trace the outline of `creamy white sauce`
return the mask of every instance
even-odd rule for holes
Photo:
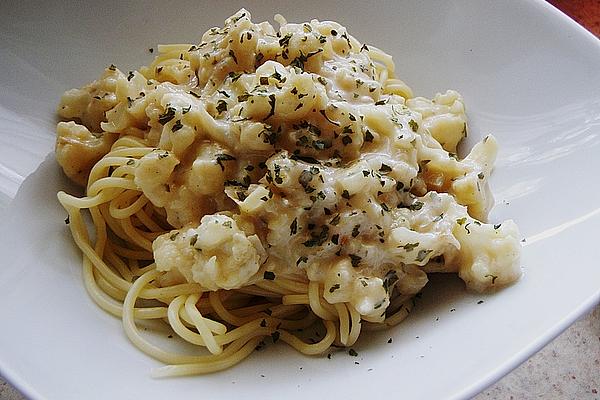
[[[335,22],[314,20],[303,24],[282,24],[278,30],[266,22],[254,25],[247,11],[241,10],[226,21],[225,26],[207,31],[199,45],[169,45],[159,47],[159,54],[151,65],[125,75],[111,66],[99,82],[65,93],[59,113],[103,134],[135,135],[157,149],[135,163],[135,182],[152,203],[165,209],[168,222],[177,229],[156,239],[153,246],[158,269],[171,272],[170,279],[196,281],[210,290],[239,288],[261,279],[264,271],[322,282],[328,302],[350,302],[362,315],[373,320],[381,319],[393,289],[402,294],[416,294],[427,283],[426,271],[456,272],[476,291],[508,284],[520,276],[518,230],[510,220],[496,227],[482,223],[493,202],[487,181],[496,155],[497,144],[492,136],[477,144],[465,159],[457,159],[456,146],[468,133],[462,96],[451,90],[431,100],[413,96],[409,86],[395,77],[391,58],[378,49],[362,45]],[[64,152],[59,142],[57,153],[65,170],[85,156],[94,159],[89,152]],[[202,249],[204,237],[222,240]],[[62,135],[76,137],[79,125]],[[98,123],[97,114],[106,111],[106,121]]]

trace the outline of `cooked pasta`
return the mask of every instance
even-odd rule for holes
[[[226,369],[248,356],[266,338],[286,343],[304,354],[324,354],[332,345],[352,346],[362,331],[396,325],[409,315],[413,297],[427,284],[429,272],[456,272],[471,290],[486,291],[512,283],[520,276],[518,227],[510,220],[495,225],[484,223],[493,201],[488,182],[498,147],[493,136],[486,137],[461,159],[456,148],[468,131],[462,95],[451,89],[430,99],[414,96],[410,87],[395,76],[393,58],[372,45],[362,45],[336,22],[315,20],[295,25],[278,16],[279,30],[266,22],[255,24],[243,9],[225,21],[224,27],[207,30],[199,44],[161,45],[151,65],[124,73],[111,64],[97,81],[64,93],[58,111],[56,158],[68,177],[86,188],[83,198],[60,192],[57,197],[66,210],[73,238],[82,252],[84,283],[93,300],[108,312],[122,318],[127,337],[141,350],[168,365],[156,371],[156,376],[199,374]],[[206,351],[192,354],[173,353],[148,341],[135,326],[140,320],[163,320],[179,338]],[[307,342],[298,332],[315,324],[323,325],[324,333],[318,342]]]

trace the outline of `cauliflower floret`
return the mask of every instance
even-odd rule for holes
[[[324,283],[324,290],[323,297],[331,304],[347,302],[364,317],[368,318],[371,322],[383,320],[383,313],[389,304],[389,298],[388,291],[384,286],[384,280],[378,277],[363,276],[357,273],[349,258],[343,258],[330,268],[326,275]]]
[[[384,318],[384,312],[390,304],[389,296],[384,287],[384,282],[381,278],[375,277],[361,277],[353,282],[354,290],[350,303],[356,310],[368,320],[372,322],[382,322]]]
[[[475,221],[467,222],[456,226],[455,235],[461,244],[460,258],[458,262],[459,266],[459,275],[465,282],[468,288],[480,292],[490,289],[498,288],[516,281],[522,274],[520,266],[520,253],[519,232],[517,226],[511,219],[498,225],[481,224]]]
[[[249,280],[257,271],[266,258],[266,253],[260,241],[256,235],[248,236],[241,230],[233,219],[225,215],[208,215],[203,217],[199,227],[173,231],[158,237],[153,244],[154,256],[158,270],[163,271],[178,269],[188,282],[196,282],[209,290],[228,289],[236,289],[247,285]]]
[[[179,164],[179,160],[170,152],[162,150],[154,150],[141,158],[135,170],[134,182],[144,193],[153,204],[160,207],[165,207],[170,199],[170,190],[168,186],[175,167]]]
[[[457,92],[453,90],[449,90],[443,94],[439,93],[431,100],[421,97],[410,99],[407,102],[408,107],[415,111],[420,112],[423,118],[422,124],[425,129],[439,142],[446,151],[456,153],[457,144],[466,136],[466,117],[464,111],[464,106],[462,96]]]
[[[118,80],[125,80],[125,75],[113,66],[107,68],[99,79],[79,89],[71,89],[66,91],[61,98],[60,104],[58,108],[58,113],[61,118],[71,120],[75,119],[92,131],[101,131],[100,123],[106,120],[105,113],[117,105],[118,101],[115,93]]]
[[[497,142],[493,136],[489,135],[480,142],[476,144],[468,155],[463,161],[464,164],[469,166],[470,171],[463,176],[455,179],[450,188],[450,193],[454,195],[458,203],[467,206],[470,215],[482,221],[486,220],[489,212],[495,202],[489,184],[488,179],[490,175],[497,155],[498,147]]]
[[[82,186],[86,185],[91,168],[108,152],[118,136],[113,134],[103,133],[92,133],[84,126],[71,121],[69,122],[59,122],[57,126],[57,136],[55,152],[57,161],[61,166],[68,177],[78,184]]]

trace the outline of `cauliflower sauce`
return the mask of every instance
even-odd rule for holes
[[[225,21],[224,27],[207,30],[199,44],[158,45],[158,54],[150,65],[128,73],[110,65],[96,82],[64,93],[58,111],[56,156],[66,175],[86,188],[86,197],[79,199],[60,192],[59,198],[69,213],[71,228],[89,269],[86,284],[96,301],[115,315],[122,315],[128,335],[139,348],[171,365],[165,374],[203,373],[223,368],[246,356],[265,336],[274,335],[303,352],[313,354],[325,351],[334,342],[349,347],[357,338],[362,324],[387,324],[428,281],[428,272],[456,272],[471,290],[483,291],[510,284],[521,276],[519,232],[512,220],[492,225],[485,222],[493,201],[488,182],[498,148],[494,136],[486,136],[462,159],[457,154],[457,145],[467,136],[468,125],[463,97],[452,89],[431,98],[417,97],[395,74],[392,58],[374,46],[359,43],[343,26],[331,21],[288,23],[278,15],[279,29],[267,22],[253,23],[249,12],[243,9]],[[143,343],[132,320],[164,317],[182,339],[204,347],[230,364],[216,363],[211,359],[170,358]],[[294,336],[294,330],[320,319],[329,335],[323,341],[311,345]],[[89,240],[79,212],[89,208],[97,232],[95,242]],[[136,296],[154,300],[152,311],[134,303]]]

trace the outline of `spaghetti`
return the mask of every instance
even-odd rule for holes
[[[111,65],[100,80],[65,93],[59,111],[57,158],[68,177],[86,186],[84,198],[58,192],[58,199],[68,213],[71,234],[83,254],[84,286],[99,307],[122,319],[126,335],[142,351],[168,365],[155,371],[157,377],[208,373],[228,368],[246,358],[265,338],[284,342],[305,355],[323,354],[333,345],[353,346],[362,330],[379,329],[400,323],[410,313],[413,298],[427,282],[427,272],[457,272],[473,290],[489,290],[512,282],[520,276],[518,232],[511,220],[493,226],[482,222],[492,204],[487,181],[497,149],[493,137],[484,138],[462,161],[456,155],[456,146],[467,133],[462,97],[452,90],[431,100],[413,96],[411,89],[394,75],[392,57],[373,47],[362,46],[334,21],[289,24],[281,18],[278,32],[269,23],[253,24],[247,11],[241,10],[227,20],[224,27],[207,30],[200,45],[159,45],[159,54],[151,65],[125,74]],[[179,338],[207,351],[200,355],[172,353],[146,340],[135,325],[140,320],[163,320]],[[315,343],[304,340],[298,332],[320,323],[325,335]],[[91,216],[91,234],[83,217],[86,212]]]

